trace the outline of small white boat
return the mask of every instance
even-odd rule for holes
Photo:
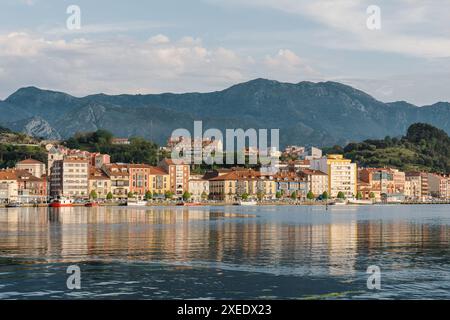
[[[257,205],[257,202],[254,200],[248,200],[246,201],[242,200],[238,202],[238,205],[245,206],[252,206]]]
[[[128,200],[127,202],[127,206],[145,206],[147,205],[147,201],[143,200],[138,200],[132,201],[134,200]]]
[[[372,205],[373,203],[373,201],[371,200],[364,200],[360,199],[362,200],[354,199],[349,199],[348,202],[348,204],[359,205]]]
[[[345,200],[337,200],[329,204],[332,205],[337,205],[339,206],[343,205],[347,205],[347,201]]]

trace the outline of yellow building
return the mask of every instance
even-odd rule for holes
[[[211,197],[218,200],[231,201],[235,200],[244,194],[248,194],[249,198],[272,199],[275,197],[276,191],[276,183],[272,176],[268,175],[261,175],[260,172],[252,170],[234,170],[225,174],[219,175],[209,180],[209,189]]]
[[[166,192],[171,191],[170,183],[170,178],[169,173],[167,173],[164,169],[157,167],[151,167],[150,169],[149,180],[150,182],[149,187],[149,191],[154,195],[164,195]]]
[[[330,197],[337,197],[339,192],[343,192],[346,198],[352,198],[356,196],[357,192],[357,179],[358,175],[356,163],[352,163],[350,159],[346,159],[341,155],[336,154],[336,155],[333,154],[323,158],[311,160],[311,168],[315,170],[320,170],[328,175],[328,193]]]

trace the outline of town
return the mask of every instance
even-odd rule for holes
[[[283,152],[273,151],[281,160],[276,165],[275,171],[267,170],[265,166],[253,167],[227,167],[213,168],[200,174],[196,174],[189,163],[177,163],[169,158],[162,158],[156,166],[145,163],[112,163],[110,155],[73,149],[61,145],[49,143],[45,147],[47,151],[47,163],[28,158],[18,162],[14,167],[2,169],[0,173],[0,204],[7,206],[32,205],[46,205],[52,201],[58,201],[62,206],[61,199],[68,199],[66,204],[115,204],[144,205],[172,203],[187,205],[216,204],[312,204],[316,203],[337,204],[410,203],[448,202],[450,198],[450,178],[445,175],[421,171],[403,172],[394,168],[385,167],[379,168],[363,167],[339,154],[331,154],[323,155],[321,149],[315,147],[287,146]],[[113,138],[113,144],[128,144],[130,140],[122,138]],[[168,153],[176,145],[170,139],[166,146],[161,149]],[[204,140],[201,145],[204,147],[213,144],[218,145],[217,141]],[[246,148],[243,152],[248,156],[259,151]]]

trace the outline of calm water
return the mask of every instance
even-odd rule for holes
[[[0,299],[48,299],[63,298],[130,299],[256,299],[271,298],[294,299],[387,299],[450,298],[450,206],[442,205],[431,206],[397,206],[333,207],[326,211],[324,207],[275,207],[147,208],[66,208],[62,209],[30,208],[0,209]],[[69,290],[66,285],[67,269],[71,264],[81,267],[81,290]],[[366,269],[372,264],[381,268],[381,290],[368,290]]]

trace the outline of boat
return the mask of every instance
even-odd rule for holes
[[[73,207],[73,201],[72,199],[64,198],[60,198],[52,201],[49,205],[49,207],[57,208],[64,207]]]
[[[128,200],[126,204],[128,206],[145,206],[147,205],[147,201],[143,200],[138,200],[132,201]]]
[[[197,202],[180,202],[182,203],[178,203],[177,206],[201,206],[204,204]]]
[[[4,207],[9,208],[15,208],[20,207],[20,204],[15,202],[13,202],[6,204],[6,206]]]
[[[238,202],[237,205],[244,206],[252,206],[257,205],[257,202],[254,200],[245,200],[247,201],[242,200]]]
[[[343,205],[347,205],[347,201],[345,200],[337,200],[335,201],[330,203],[330,205],[335,205],[339,206]]]
[[[365,200],[359,199],[361,200],[355,199],[349,199],[348,202],[348,204],[357,205],[372,205],[373,203],[373,201],[371,200]]]
[[[98,202],[94,202],[96,201],[92,202],[88,202],[84,204],[86,205],[83,206],[88,207],[97,207],[99,206]]]

